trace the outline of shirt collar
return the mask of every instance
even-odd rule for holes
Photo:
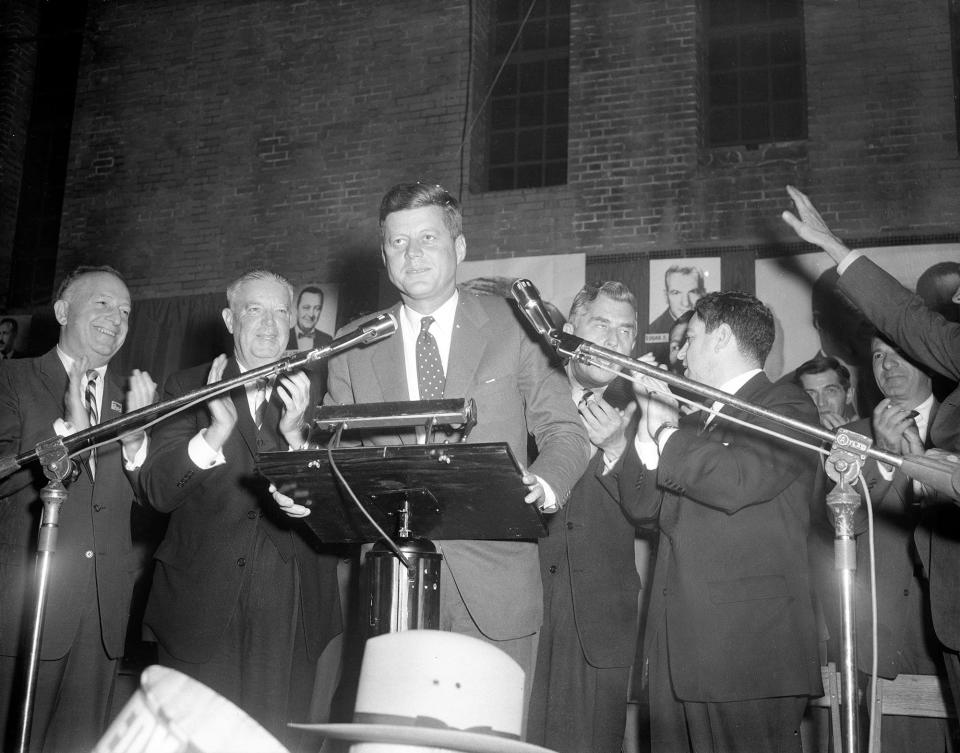
[[[401,315],[406,321],[411,332],[415,335],[419,333],[421,328],[421,319],[425,316],[433,316],[434,322],[431,326],[431,330],[438,338],[441,332],[445,335],[445,339],[449,340],[453,329],[459,297],[459,293],[457,289],[452,296],[432,313],[425,315],[415,311],[403,303],[401,309]]]
[[[932,392],[924,401],[917,405],[914,409],[917,413],[915,420],[921,439],[925,441],[927,436],[931,414],[934,404],[935,398]]]
[[[70,374],[76,359],[68,354],[57,344],[56,348],[57,354],[68,375]],[[94,369],[99,375],[101,383],[105,377],[107,365],[105,364]]]

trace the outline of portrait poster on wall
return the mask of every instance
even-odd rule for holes
[[[32,315],[14,315],[2,314],[0,318],[0,359],[17,358],[33,355],[33,350],[29,346]]]
[[[339,285],[334,283],[309,282],[298,286],[295,301],[297,309],[294,313],[295,325],[304,331],[316,330],[320,333],[324,333],[332,337],[338,328],[337,315],[339,300]],[[319,304],[319,314],[317,309]]]
[[[643,352],[652,352],[659,363],[669,363],[669,332],[674,322],[687,311],[691,310],[694,304],[704,293],[721,290],[721,257],[686,257],[682,258],[651,258],[649,262],[649,324],[643,336]]]

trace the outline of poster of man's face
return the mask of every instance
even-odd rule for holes
[[[336,318],[338,299],[338,286],[334,284],[320,283],[308,283],[298,290],[295,316],[297,329],[303,333],[311,333],[315,330],[331,335],[336,329]]]
[[[706,258],[650,259],[650,299],[649,319],[651,326],[647,331],[654,332],[665,332],[669,330],[669,325],[683,314],[692,309],[694,305],[706,292],[720,290],[720,257],[704,257]],[[657,322],[667,326],[659,328],[653,326]]]
[[[30,327],[30,316],[14,316],[2,315],[0,319],[0,360],[4,359],[21,357],[25,355],[27,350],[26,345]]]

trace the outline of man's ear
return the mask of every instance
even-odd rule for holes
[[[955,304],[960,304],[960,288],[959,286],[957,290],[956,290],[951,298],[951,302]]]
[[[54,311],[57,322],[62,326],[67,323],[69,305],[67,301],[59,298],[54,304]]]
[[[733,342],[734,338],[732,330],[727,323],[719,323],[714,331],[714,339],[715,347],[718,352]]]
[[[224,308],[221,313],[223,320],[227,330],[231,335],[234,333],[233,322],[233,314],[231,308]]]
[[[464,235],[462,233],[456,238],[454,243],[457,261],[458,264],[464,260],[466,253],[466,241]]]

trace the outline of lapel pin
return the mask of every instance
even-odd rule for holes
[[[122,412],[122,404],[117,401],[111,401],[111,409],[115,412]]]

